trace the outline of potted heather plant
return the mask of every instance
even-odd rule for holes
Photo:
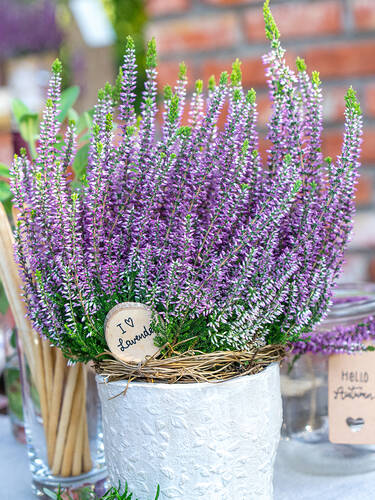
[[[121,88],[118,110],[121,137],[113,138],[113,92],[109,86],[100,92],[94,114],[86,181],[81,188],[72,188],[64,172],[74,159],[74,123],[68,129],[65,150],[55,149],[61,64],[55,63],[44,120],[38,157],[31,162],[23,155],[14,161],[13,193],[21,214],[16,233],[16,249],[29,316],[37,330],[73,360],[88,362],[94,359],[103,412],[106,461],[113,486],[127,484],[140,500],[151,498],[158,483],[161,498],[270,498],[272,494],[272,470],[281,427],[281,406],[278,362],[284,355],[286,342],[300,338],[325,316],[352,225],[361,133],[360,109],[353,89],[349,89],[346,100],[346,124],[342,152],[335,161],[323,160],[321,152],[322,113],[319,74],[308,75],[304,61],[297,60],[297,74],[286,65],[278,31],[266,1],[264,8],[266,33],[272,47],[265,59],[273,109],[268,136],[270,143],[268,154],[262,158],[258,149],[256,94],[242,89],[240,63],[235,61],[231,75],[223,72],[217,84],[212,77],[206,93],[198,80],[189,110],[188,125],[182,122],[186,104],[186,68],[182,64],[176,87],[165,87],[163,124],[160,136],[156,136],[157,111],[156,58],[155,41],[148,43],[147,76],[139,120],[134,109],[136,77],[134,46],[129,38],[118,84]]]

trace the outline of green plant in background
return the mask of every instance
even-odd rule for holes
[[[102,0],[104,6],[112,22],[116,35],[117,39],[115,48],[116,52],[116,66],[122,65],[127,36],[131,35],[134,41],[136,56],[136,62],[139,73],[139,77],[136,88],[136,105],[138,109],[141,101],[141,97],[145,79],[146,59],[146,46],[144,36],[144,27],[147,20],[144,0]]]
[[[129,490],[126,482],[124,492],[120,494],[120,484],[118,488],[112,487],[105,493],[103,497],[98,497],[92,492],[90,488],[83,488],[79,494],[78,500],[137,500]],[[59,492],[55,493],[49,490],[45,489],[44,492],[48,497],[54,500],[73,500],[73,497],[66,493],[61,491],[61,488],[59,488]],[[158,500],[160,493],[160,488],[161,487],[157,486],[155,500]]]
[[[79,115],[73,107],[79,95],[80,91],[79,86],[74,86],[66,88],[62,93],[60,111],[57,120],[62,124],[66,121],[75,121],[78,136],[77,149],[77,154],[74,162],[72,166],[76,179],[80,179],[85,173],[87,164],[88,148],[88,132],[92,125],[93,110],[86,111]],[[36,148],[40,125],[40,118],[38,114],[33,112],[19,99],[12,100],[12,110],[21,136],[28,146],[30,157],[35,158],[37,153]],[[58,135],[57,149],[64,148],[65,143],[62,135]],[[0,170],[0,173],[8,177],[9,170]]]
[[[79,86],[72,86],[63,91],[61,97],[61,110],[58,116],[58,121],[62,124],[66,122],[75,121],[78,138],[77,145],[77,153],[72,168],[75,178],[75,182],[80,181],[84,176],[86,172],[89,145],[88,143],[89,131],[92,125],[93,110],[88,110],[79,115],[73,107],[79,95],[80,91]],[[12,99],[12,112],[22,139],[26,142],[30,156],[34,159],[37,155],[36,148],[39,135],[40,121],[40,116],[36,113],[31,111],[26,104],[19,99]],[[4,205],[9,214],[11,207],[11,193],[9,187],[9,167],[0,162],[0,200]],[[63,136],[59,134],[58,139],[57,148],[62,149],[65,145]]]
[[[0,202],[4,203],[3,204],[8,214],[11,209],[11,193],[9,187],[9,167],[1,162],[0,164]],[[0,309],[3,314],[7,310],[3,311],[0,305]],[[1,303],[1,298],[0,301]]]

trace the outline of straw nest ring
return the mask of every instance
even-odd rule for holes
[[[273,362],[280,362],[286,355],[286,345],[268,345],[260,347],[256,347],[249,351],[221,351],[209,353],[205,353],[198,351],[187,351],[182,354],[176,353],[170,356],[161,355],[160,352],[140,363],[121,361],[113,357],[112,352],[106,351],[99,355],[94,363],[96,372],[104,377],[109,382],[121,380],[134,380],[151,382],[168,383],[214,382],[227,380],[235,377],[259,373]]]

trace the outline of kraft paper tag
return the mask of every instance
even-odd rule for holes
[[[150,325],[152,312],[150,308],[144,304],[132,302],[125,302],[117,305],[109,311],[106,317],[104,327],[107,344],[110,350],[116,358],[125,361],[141,362],[145,360],[147,356],[153,356],[159,349],[154,343],[155,334]]]
[[[375,352],[362,352],[353,354],[337,354],[330,356],[328,367],[328,393],[329,439],[332,443],[343,444],[375,444]]]

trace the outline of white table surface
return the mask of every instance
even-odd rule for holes
[[[375,500],[375,472],[362,475],[335,477],[322,477],[306,475],[292,471],[287,468],[282,456],[282,444],[281,444],[276,462],[274,484],[274,500]],[[31,475],[29,471],[25,445],[16,442],[10,431],[10,424],[7,417],[0,416],[0,500],[35,500],[30,488]],[[253,500],[250,496],[248,500]]]

